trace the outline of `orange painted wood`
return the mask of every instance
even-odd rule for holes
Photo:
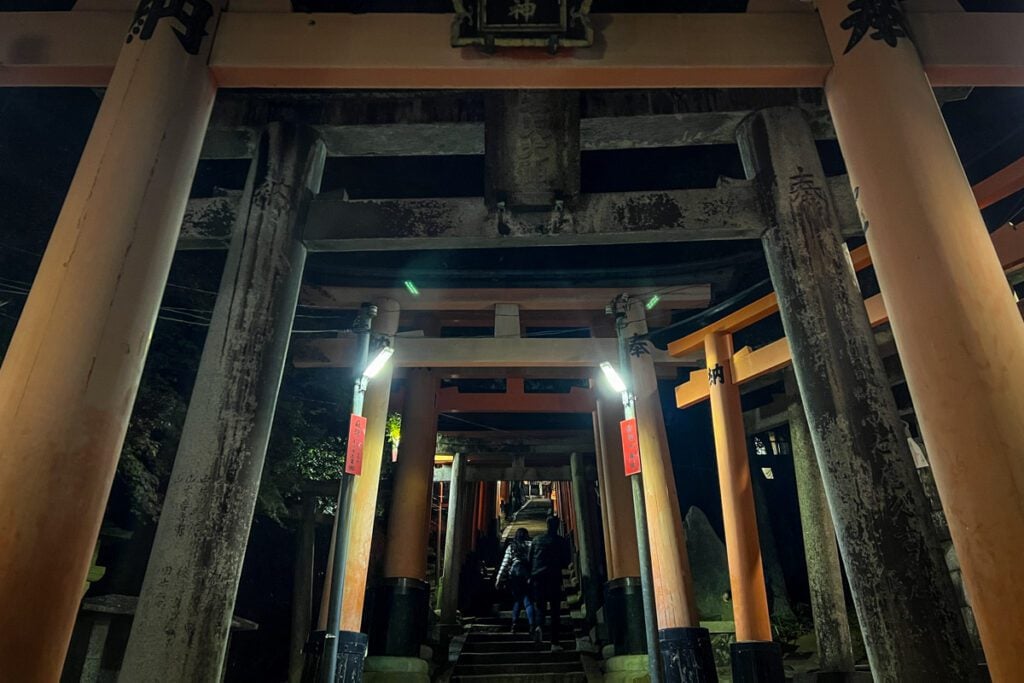
[[[737,641],[772,641],[772,634],[761,557],[759,538],[739,388],[733,376],[732,335],[716,331],[708,335],[705,342],[707,363],[709,369],[708,380],[717,465],[722,504],[724,530]]]
[[[457,387],[447,387],[439,390],[437,402],[438,411],[444,413],[470,412],[481,413],[523,412],[528,413],[590,413],[595,409],[594,396],[592,390],[580,387],[573,387],[568,394],[542,393],[528,393],[524,391],[524,378],[509,377],[507,381],[507,391],[503,393],[461,393]]]
[[[821,87],[832,64],[820,25],[813,11],[734,14],[618,14],[593,16],[601,47],[563,51],[552,57],[539,51],[505,50],[489,56],[472,49],[452,49],[449,44],[451,14],[331,14],[233,12],[222,17],[210,66],[221,88],[423,88],[458,89],[539,88]],[[106,86],[132,15],[131,11],[81,11],[77,12],[4,12],[0,27],[0,86]],[[1024,33],[1024,16],[1012,13],[911,13],[907,16],[933,86],[1024,86],[1024,65],[1017,37]],[[399,35],[403,49],[393,49]]]

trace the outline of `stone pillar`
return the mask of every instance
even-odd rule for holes
[[[813,620],[818,646],[819,669],[823,672],[852,672],[854,668],[851,631],[849,627],[841,569],[834,528],[805,415],[798,395],[792,395],[793,402],[789,408],[789,425],[791,448],[798,498]]]
[[[439,382],[437,376],[426,369],[412,369],[407,376],[405,399],[402,414],[402,434],[397,465],[394,472],[392,502],[389,517],[382,597],[384,609],[377,617],[388,625],[381,653],[388,656],[418,657],[420,645],[426,637],[429,586],[427,579],[427,560],[434,457],[436,449],[437,429],[436,394]]]
[[[442,625],[455,625],[458,607],[458,592],[462,560],[464,553],[465,529],[471,518],[473,485],[465,480],[465,455],[455,454],[452,465],[442,573],[439,599],[440,613],[440,621]]]
[[[928,505],[917,476],[859,290],[842,243],[835,214],[811,134],[798,109],[772,109],[757,113],[740,127],[739,140],[747,175],[758,179],[766,209],[763,243],[793,359],[793,364],[868,654],[876,680],[969,680],[973,669],[971,646],[928,514]]]
[[[630,372],[634,389],[646,509],[662,661],[667,681],[711,680],[715,679],[709,634],[700,625],[686,545],[686,538],[679,505],[655,369],[648,342],[643,338],[648,332],[643,301],[631,299],[626,315],[627,324],[622,332],[629,342]]]
[[[311,493],[303,493],[301,526],[297,535],[294,569],[293,592],[288,679],[290,683],[300,683],[304,664],[304,648],[310,633],[312,613],[312,595],[315,542],[315,521],[317,497]]]
[[[594,528],[589,522],[589,500],[587,489],[590,485],[586,476],[586,466],[580,454],[574,452],[570,457],[572,495],[577,529],[577,556],[578,560],[577,573],[580,582],[586,620],[593,624],[598,606],[598,592],[595,549]]]
[[[485,196],[488,204],[505,203],[508,208],[552,208],[556,201],[571,200],[578,195],[580,186],[580,96],[576,91],[535,91],[511,90],[485,95]],[[515,333],[508,336],[519,336],[517,320]]]
[[[272,123],[264,132],[249,175],[189,407],[147,569],[121,671],[127,681],[219,679],[239,581],[302,278],[306,250],[299,238],[308,203],[318,190],[326,151],[313,129]]]
[[[394,363],[389,363],[369,384],[365,397],[363,415],[367,421],[362,474],[355,478],[353,485],[351,519],[341,521],[348,524],[348,546],[340,626],[342,632],[359,633],[361,629],[371,545],[377,506],[377,499],[383,456],[386,426]],[[383,299],[377,302],[378,316],[373,320],[373,337],[383,336],[393,345],[399,322],[399,304],[391,299]],[[374,353],[371,341],[371,359]]]
[[[956,152],[898,5],[884,8],[881,27],[857,31],[878,0],[853,13],[842,0],[823,0],[818,7],[835,64],[826,82],[827,99],[865,227],[865,233],[903,367],[993,680],[1024,679],[1024,589],[1018,560],[1024,537],[1024,385],[1024,326]]]
[[[722,502],[724,530],[737,641],[732,647],[732,665],[735,679],[742,681],[784,681],[781,650],[772,637],[747,447],[738,385],[733,382],[732,365],[733,346],[731,334],[710,333],[705,339],[705,350],[718,474]]]
[[[189,19],[195,28],[184,36],[172,19],[159,19],[157,8],[137,19],[144,32],[130,34],[122,48],[90,135],[0,371],[0,538],[5,539],[0,559],[0,656],[5,680],[46,681],[59,678],[161,300],[216,89],[206,64],[223,0],[215,0]]]

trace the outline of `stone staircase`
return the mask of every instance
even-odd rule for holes
[[[560,644],[565,650],[553,652],[548,642],[535,643],[522,615],[517,633],[510,633],[511,612],[507,603],[499,605],[493,615],[463,620],[466,634],[449,679],[452,683],[466,683],[476,681],[492,683],[582,683],[588,680],[581,655],[576,646],[577,626],[568,602],[563,600],[560,607],[561,625]],[[526,526],[533,536],[543,532],[544,520],[550,512],[550,504],[546,500],[532,499],[519,513],[508,530],[512,531],[520,526]],[[572,596],[579,593],[574,571],[571,567],[564,574],[565,595]]]

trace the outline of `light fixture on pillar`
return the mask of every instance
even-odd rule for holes
[[[622,394],[626,392],[627,388],[623,380],[614,367],[608,362],[601,362],[600,367],[605,376],[608,383],[613,390],[617,393]]]
[[[335,528],[334,555],[332,564],[327,626],[324,638],[322,664],[320,669],[321,683],[335,683],[338,664],[339,638],[352,634],[340,633],[340,615],[343,596],[348,549],[348,536],[346,523],[351,517],[354,478],[362,473],[363,447],[367,424],[362,415],[366,391],[370,379],[379,374],[394,353],[394,348],[384,340],[384,344],[369,363],[372,319],[377,316],[377,306],[364,303],[353,325],[357,340],[357,357],[354,364],[355,378],[345,463],[340,482],[337,509],[338,523]]]
[[[384,346],[367,366],[362,374],[362,378],[366,380],[371,379],[381,371],[394,354],[394,348],[389,346]]]

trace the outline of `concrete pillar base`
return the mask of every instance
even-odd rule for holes
[[[421,646],[426,637],[429,596],[429,585],[422,580],[402,577],[384,578],[377,589],[374,624],[371,628],[371,655],[382,655],[388,658],[418,658]]]
[[[363,680],[364,664],[366,657],[368,639],[366,634],[346,631],[341,631],[339,635],[337,673],[334,683],[359,683]],[[319,683],[322,679],[323,655],[326,632],[316,631],[311,633],[305,649],[305,664],[302,677],[303,683]]]
[[[731,663],[734,683],[784,683],[785,679],[781,649],[778,643],[767,641],[746,641],[732,644],[731,649]]]
[[[628,655],[616,656],[606,659],[603,663],[603,672],[602,682],[607,683],[645,683],[650,680],[648,672],[649,661],[645,653],[638,655]]]
[[[644,616],[640,577],[622,577],[605,583],[605,611],[609,641],[612,645],[616,656],[646,654],[644,626]]]
[[[717,683],[717,674],[709,631],[703,628],[689,627],[691,628],[668,628],[659,630],[659,638],[665,683]]]
[[[429,668],[428,662],[416,657],[370,656],[365,659],[364,671],[362,679],[364,683],[430,683]]]

